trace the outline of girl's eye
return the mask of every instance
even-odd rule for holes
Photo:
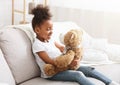
[[[49,31],[50,29],[51,28],[46,29]]]
[[[51,28],[46,29],[49,31],[53,29]]]

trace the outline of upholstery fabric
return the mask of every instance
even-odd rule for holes
[[[35,78],[33,79],[32,79],[24,83],[23,83],[19,85],[79,85],[79,84],[75,82],[71,82],[59,81],[53,81],[47,80],[40,78]],[[106,85],[104,83],[98,80],[92,78],[88,78],[91,80],[89,81],[95,81],[93,82],[97,85]],[[42,82],[42,83],[41,84],[41,82]]]
[[[120,64],[116,63],[117,64],[112,64],[106,65],[108,64],[104,65],[100,65],[94,66],[96,69],[97,70],[105,75],[109,78],[112,79],[112,80],[117,82],[120,83]]]
[[[0,77],[1,75],[0,80],[0,85],[2,85],[2,83],[11,85],[15,85],[15,82],[9,67],[8,66],[7,62],[6,62],[2,53],[1,48],[0,50]]]

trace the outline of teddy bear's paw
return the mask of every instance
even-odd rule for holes
[[[58,61],[55,62],[57,68],[61,69],[67,67],[68,64],[66,64],[66,60],[64,58],[65,61],[60,62]]]
[[[50,64],[46,64],[44,68],[44,71],[47,76],[51,76],[55,74],[56,74],[55,69],[55,67],[54,66]]]
[[[66,54],[69,55],[70,55],[74,56],[75,54],[75,52],[71,50],[68,50]]]
[[[68,68],[72,70],[77,70],[80,66],[80,64],[75,65],[77,66],[72,66]]]

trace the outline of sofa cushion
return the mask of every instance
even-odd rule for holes
[[[0,32],[0,46],[2,50],[7,62],[9,65],[10,69],[11,69],[13,74],[16,81],[16,83],[20,83],[27,80],[37,76],[39,76],[40,72],[40,71],[36,63],[33,55],[31,49],[31,44],[29,39],[27,35],[22,30],[18,29],[10,28],[5,28],[7,29],[2,29]]]
[[[112,80],[117,82],[120,83],[120,62],[119,64],[115,63],[115,64],[102,65],[98,65],[94,66],[96,69],[97,70],[103,74],[105,75]]]
[[[13,77],[9,67],[2,53],[1,48],[0,50],[0,77],[1,75],[0,80],[0,85],[3,85],[5,84],[8,85],[6,84],[11,85],[15,85],[15,81]]]
[[[36,78],[32,79],[28,81],[24,82],[26,83],[19,84],[22,85],[79,85],[79,84],[75,82],[71,82],[57,81],[53,81],[40,78]],[[91,79],[89,80],[95,83],[95,85],[106,85],[104,83],[98,80],[92,78],[88,78]],[[41,82],[42,82],[42,83],[41,84]]]

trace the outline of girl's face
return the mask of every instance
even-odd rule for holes
[[[47,20],[43,22],[40,26],[35,28],[35,31],[37,35],[37,38],[43,42],[45,42],[49,40],[51,38],[52,32],[53,28],[52,30],[53,24],[51,20]]]

